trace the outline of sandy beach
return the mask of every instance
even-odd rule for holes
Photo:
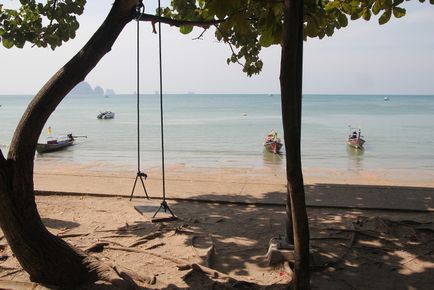
[[[165,170],[167,191],[176,195],[187,196],[191,195],[192,188],[197,188],[202,182],[210,182],[209,189],[214,193],[218,193],[224,184],[229,183],[239,186],[228,186],[230,193],[226,187],[224,193],[229,194],[233,192],[238,195],[252,195],[260,197],[259,192],[264,192],[263,185],[267,189],[278,191],[285,191],[286,178],[284,170],[280,166],[258,167],[207,167],[189,166],[183,163],[167,165]],[[48,163],[36,163],[35,170],[35,189],[45,191],[83,192],[87,193],[98,192],[109,194],[121,194],[130,193],[137,171],[134,166],[130,166],[108,163],[79,163],[52,162]],[[303,168],[305,185],[326,184],[381,186],[423,187],[434,188],[434,172],[427,170],[392,170],[388,169],[364,170],[353,169],[349,170],[341,170],[317,167],[319,168]],[[161,191],[162,184],[161,175],[161,166],[142,169],[148,176],[146,184],[150,193],[158,195]],[[250,184],[260,184],[261,188],[257,193],[241,186]],[[188,190],[185,186],[192,187]]]
[[[291,269],[285,264],[271,267],[267,265],[266,255],[270,239],[283,234],[285,209],[285,178],[283,172],[270,168],[191,168],[180,164],[167,167],[166,190],[169,205],[178,218],[177,222],[151,222],[151,217],[161,201],[161,173],[159,167],[148,170],[145,185],[151,201],[146,201],[142,185],[138,183],[131,202],[129,200],[136,173],[120,167],[103,170],[104,166],[59,166],[37,167],[35,173],[35,184],[38,208],[44,223],[51,232],[106,262],[150,278],[140,282],[143,289],[262,289],[283,289],[291,279]],[[351,173],[341,176],[308,169],[305,173],[307,202],[311,233],[312,263],[312,289],[429,289],[434,282],[434,187],[423,175],[409,183],[403,178],[396,182],[387,176],[387,172],[359,177],[356,183]],[[0,232],[0,289],[12,281],[29,282],[27,274],[22,270]],[[151,210],[141,215],[134,206],[146,206]],[[97,244],[101,246],[97,252],[91,247]],[[197,267],[185,267],[185,265],[200,265]]]

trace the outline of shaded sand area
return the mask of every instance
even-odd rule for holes
[[[269,169],[190,169],[183,167],[170,167],[167,176],[168,204],[178,217],[178,221],[164,222],[151,222],[149,215],[142,215],[133,208],[137,205],[148,205],[141,184],[137,185],[132,203],[129,199],[136,172],[76,170],[65,168],[61,171],[38,170],[35,175],[35,187],[39,191],[36,198],[40,214],[47,228],[73,245],[120,269],[140,275],[142,289],[283,289],[291,279],[291,271],[288,265],[267,266],[266,255],[270,239],[283,234],[285,211],[284,203],[285,193],[284,179],[280,172]],[[382,186],[314,183],[306,185],[312,249],[312,289],[430,289],[434,283],[434,189],[429,187]],[[0,231],[0,290],[13,281],[29,282],[28,276],[20,267]],[[149,171],[145,185],[154,205],[160,205],[161,181],[157,168]]]

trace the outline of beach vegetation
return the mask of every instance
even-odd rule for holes
[[[105,21],[81,50],[58,71],[54,74],[35,96],[20,120],[15,132],[6,158],[0,153],[0,224],[7,240],[23,269],[28,272],[32,281],[54,285],[67,286],[76,285],[101,279],[109,281],[120,288],[131,289],[133,279],[124,279],[112,268],[68,244],[48,231],[42,223],[35,202],[33,178],[34,158],[37,140],[48,118],[67,94],[78,84],[83,81],[88,74],[109,51],[124,27],[139,16],[141,21],[154,23],[158,21],[178,27],[183,34],[194,32],[193,27],[201,27],[203,30],[199,37],[213,26],[216,39],[229,44],[231,51],[226,63],[238,63],[248,76],[259,73],[264,65],[259,55],[262,48],[274,45],[282,45],[280,79],[283,123],[287,165],[287,219],[286,236],[288,241],[294,244],[295,255],[293,288],[298,289],[309,289],[309,230],[306,208],[300,149],[302,98],[302,80],[303,42],[308,38],[322,38],[333,35],[334,31],[347,26],[349,20],[363,19],[371,20],[373,15],[377,15],[379,24],[385,24],[393,17],[399,18],[405,15],[405,9],[401,7],[404,0],[319,0],[298,1],[294,0],[271,1],[263,0],[172,0],[169,6],[163,8],[155,14],[141,13],[136,10],[137,0],[115,0]],[[85,8],[86,0],[50,0],[43,3],[33,0],[21,1],[18,9],[7,9],[0,3],[0,39],[5,48],[22,48],[27,43],[40,47],[55,49],[74,37],[79,27],[77,18]]]

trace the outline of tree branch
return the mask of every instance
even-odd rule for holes
[[[204,32],[205,33],[208,29],[209,28],[204,28],[202,32],[201,31],[200,35],[192,39],[192,40],[196,40],[203,39]]]
[[[232,45],[229,40],[229,38],[225,35],[224,31],[223,31],[216,25],[215,24],[216,29],[224,36],[224,38],[228,40],[229,41],[226,41],[230,48],[232,52],[232,53],[236,55],[235,51]],[[237,63],[244,68],[246,66],[237,59],[236,62]]]
[[[66,95],[79,83],[84,80],[87,75],[96,65],[103,56],[110,51],[113,44],[125,25],[129,22],[134,19],[135,7],[136,2],[133,0],[116,0],[108,16],[105,21],[99,29],[82,49],[63,67],[53,75],[40,91],[36,95],[28,106],[21,119],[14,134],[10,147],[8,158],[14,160],[21,160],[30,166],[33,171],[33,162],[37,141],[45,123],[51,114]]]
[[[198,21],[182,20],[174,19],[166,17],[160,16],[137,12],[136,15],[136,19],[140,21],[154,22],[159,22],[170,25],[170,26],[174,26],[178,27],[186,25],[208,28],[213,25],[215,25],[223,22],[226,21],[226,18],[221,20],[196,20]]]
[[[51,17],[52,17],[50,21],[49,26],[51,26],[53,22],[53,18],[54,20],[53,16],[55,12],[57,4],[57,0],[54,0],[53,3],[51,14],[52,14]]]

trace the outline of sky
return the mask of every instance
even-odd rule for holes
[[[407,15],[400,19],[393,18],[385,25],[380,26],[375,17],[369,22],[362,20],[350,21],[349,26],[338,31],[331,37],[320,40],[310,39],[304,43],[303,94],[421,94],[434,95],[434,5],[413,0],[406,4]],[[207,31],[202,40],[192,40],[203,31],[195,28],[189,36],[180,34],[178,29],[162,25],[163,93],[256,93],[260,94],[279,93],[279,78],[280,46],[264,48],[261,54],[264,65],[262,74],[247,78],[238,64],[227,65],[226,59],[232,54],[227,44],[217,42],[212,31]],[[112,0],[88,1],[84,14],[79,19],[81,26],[77,33],[77,37],[54,51],[48,48],[33,48],[28,45],[23,49],[6,49],[0,45],[0,95],[19,94],[35,94],[55,72],[65,64],[87,41],[103,21],[111,6]],[[136,22],[131,22],[124,30],[111,50],[85,79],[92,87],[100,86],[106,89],[112,89],[117,93],[131,94],[136,91]],[[158,92],[158,36],[152,33],[152,26],[148,23],[140,23],[140,88],[142,94]],[[147,13],[154,13],[156,0],[145,2]],[[6,5],[13,5],[16,0],[0,1]]]

